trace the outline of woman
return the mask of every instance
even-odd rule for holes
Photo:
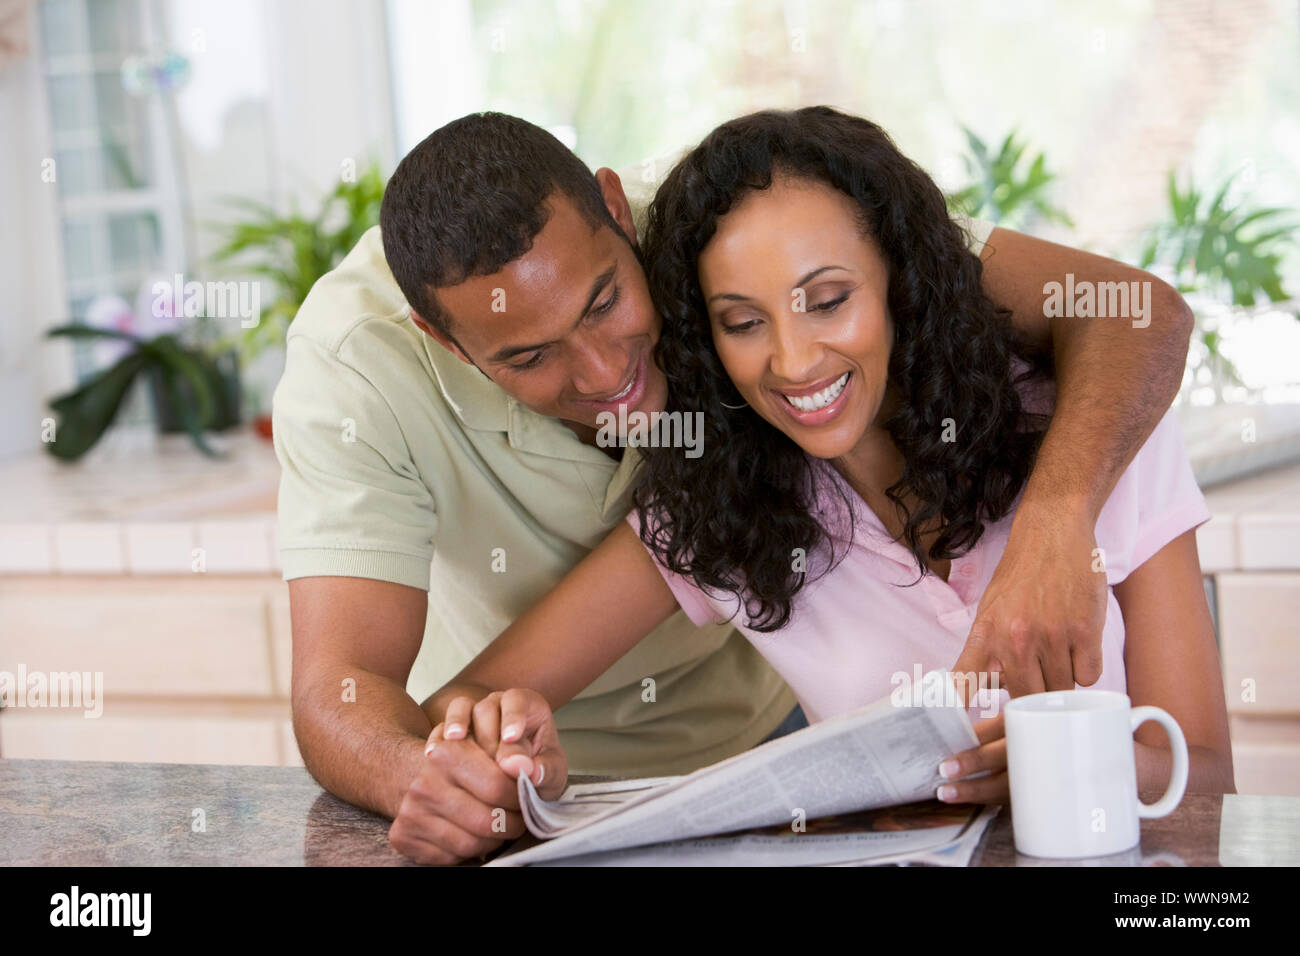
[[[552,709],[566,702],[680,605],[697,623],[733,618],[791,686],[812,721],[886,697],[901,675],[953,665],[1002,549],[1051,406],[1050,387],[1013,339],[1005,316],[981,293],[979,259],[970,253],[935,184],[871,122],[819,107],[742,117],[716,129],[671,172],[652,203],[645,245],[647,276],[664,321],[656,356],[669,381],[669,411],[703,415],[703,454],[694,459],[673,448],[649,448],[633,514],[555,589],[427,703],[439,737],[475,736],[531,774],[530,748],[554,729],[519,726],[523,696],[494,693],[510,687],[532,687]],[[1216,646],[1202,587],[1193,529],[1209,517],[1169,413],[1118,483],[1098,521],[1093,566],[1110,584],[1099,686],[1169,710],[1184,730],[1190,753],[1189,790],[1232,791],[1231,751]],[[1007,795],[1002,719],[977,725],[981,745],[941,771],[960,782],[940,789],[941,800],[1005,802]],[[1171,759],[1162,731],[1145,724],[1135,743],[1139,787],[1163,788]]]

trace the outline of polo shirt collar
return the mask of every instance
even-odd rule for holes
[[[448,406],[462,423],[471,429],[489,431],[506,431],[508,427],[509,396],[474,366],[465,362],[417,327],[417,331],[432,369],[434,378]]]
[[[464,426],[472,430],[505,433],[511,446],[521,451],[564,460],[607,466],[612,473],[619,464],[598,449],[585,444],[568,428],[556,419],[534,412],[510,396],[475,366],[463,361],[427,334],[417,328],[439,389],[448,407]]]

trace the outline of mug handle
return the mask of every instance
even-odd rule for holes
[[[1154,804],[1145,804],[1139,798],[1137,806],[1139,818],[1158,818],[1166,816],[1176,808],[1184,794],[1188,778],[1189,760],[1185,739],[1180,727],[1171,715],[1159,707],[1147,705],[1130,709],[1131,727],[1134,732],[1144,722],[1154,720],[1164,728],[1169,737],[1173,761],[1171,780],[1165,794]]]

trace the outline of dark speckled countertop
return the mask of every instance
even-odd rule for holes
[[[388,821],[329,795],[302,768],[23,760],[0,759],[0,865],[143,866],[209,865],[332,866],[408,864],[387,842]],[[1170,817],[1141,821],[1142,846],[1126,854],[1075,862],[1080,865],[1300,865],[1300,797],[1188,794]],[[1009,813],[1004,809],[988,830],[970,863],[980,866],[1061,865],[1015,853]],[[1159,795],[1143,794],[1148,803]]]

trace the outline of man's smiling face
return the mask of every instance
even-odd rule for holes
[[[417,315],[417,324],[462,358],[474,364],[505,391],[533,411],[568,422],[581,437],[589,437],[601,412],[663,411],[666,401],[666,382],[652,355],[661,328],[634,245],[634,229],[616,177],[613,181],[620,201],[609,205],[623,232],[604,225],[594,227],[567,195],[556,192],[547,201],[549,217],[526,253],[491,275],[472,277],[456,285],[431,290],[451,322],[452,342]]]

